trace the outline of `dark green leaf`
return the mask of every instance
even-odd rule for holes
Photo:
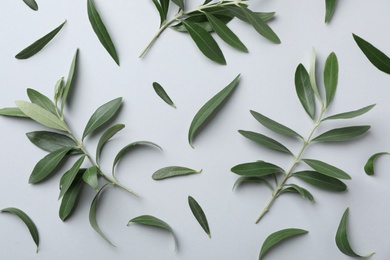
[[[287,188],[283,189],[280,194],[286,193],[287,192],[298,193],[303,197],[301,198],[306,198],[311,202],[315,202],[313,195],[307,190],[306,189],[294,184],[289,184],[288,183]]]
[[[250,177],[242,176],[244,177],[239,177],[234,184],[232,190],[233,190],[237,187],[243,183],[247,182],[258,183],[263,183],[267,185],[272,191],[273,189],[271,185],[270,185],[268,181],[261,177]]]
[[[156,82],[153,82],[153,87],[158,96],[169,105],[175,108],[177,107],[175,105],[166,92],[160,84]]]
[[[240,7],[236,6],[225,6],[224,8],[230,11],[231,14],[241,20],[245,22],[250,23],[247,17],[241,9]],[[276,12],[252,12],[258,17],[265,22],[269,20],[274,17],[275,13]]]
[[[296,70],[295,75],[295,85],[297,94],[300,101],[303,107],[309,116],[314,120],[315,116],[315,101],[314,92],[310,81],[310,77],[307,71],[303,65],[299,64]]]
[[[56,109],[54,104],[50,99],[39,92],[33,89],[27,89],[27,93],[29,98],[31,102],[41,107],[55,115],[56,115]]]
[[[168,13],[170,0],[160,0],[160,2],[163,12],[165,16],[166,17]]]
[[[62,24],[44,36],[27,47],[20,52],[15,56],[15,58],[20,59],[25,59],[29,58],[37,53],[47,45],[57,34],[62,28],[66,22],[66,19]]]
[[[0,114],[1,116],[18,117],[29,117],[23,113],[20,109],[21,108],[15,107],[11,107],[9,108],[4,108],[0,109]]]
[[[223,65],[226,65],[226,61],[222,52],[218,45],[211,35],[207,31],[197,24],[192,22],[187,21],[183,21],[183,23],[186,29],[202,53],[211,60]]]
[[[320,172],[321,173],[330,177],[341,179],[351,179],[351,177],[346,173],[340,169],[326,163],[318,160],[308,159],[302,159],[304,162],[316,171]]]
[[[36,11],[38,11],[38,5],[35,0],[23,0],[26,4],[27,5],[33,10]]]
[[[370,105],[357,110],[346,112],[330,116],[322,120],[323,121],[327,120],[342,119],[348,119],[356,117],[364,114],[371,110],[375,105],[375,104],[371,105]]]
[[[170,0],[177,5],[180,9],[184,11],[184,0]]]
[[[235,166],[230,170],[234,173],[243,176],[259,177],[269,175],[274,173],[278,173],[285,172],[279,166],[269,163],[262,161],[256,161],[258,162],[253,162],[241,164]]]
[[[94,2],[93,0],[88,0],[87,8],[88,10],[88,16],[92,27],[95,33],[103,46],[111,56],[118,65],[119,65],[119,61],[117,53],[115,47],[107,30],[102,20],[101,19],[99,14],[95,7]]]
[[[97,166],[93,166],[89,168],[84,172],[82,178],[84,181],[86,183],[91,186],[91,187],[97,191],[98,191],[98,170]]]
[[[59,215],[62,221],[65,221],[72,213],[76,207],[77,205],[78,199],[81,193],[82,188],[84,183],[81,179],[76,182],[72,183],[72,184],[64,195],[62,199],[59,211]]]
[[[166,19],[166,15],[163,9],[162,8],[161,4],[156,0],[152,0],[156,8],[159,13],[160,17],[160,27],[163,24]]]
[[[330,104],[335,94],[337,86],[338,80],[338,75],[339,71],[338,64],[337,56],[332,52],[328,57],[325,64],[324,73],[324,82],[326,93],[326,101],[327,106]]]
[[[105,123],[115,115],[121,105],[122,101],[121,97],[110,101],[99,107],[94,113],[89,120],[85,128],[82,138],[83,139],[88,135],[94,131]]]
[[[81,166],[85,158],[85,155],[84,155],[80,157],[71,168],[71,169],[67,171],[64,175],[68,176],[67,177],[63,182],[61,179],[61,189],[59,197],[59,199],[63,197],[64,195],[68,190],[76,178],[76,177],[78,174]]]
[[[330,20],[335,10],[336,4],[336,0],[325,0],[326,6],[325,23],[328,23]]]
[[[331,177],[328,176],[315,171],[300,171],[302,172],[297,172],[292,175],[316,187],[327,190],[331,191],[340,192],[345,191],[347,190],[347,186],[341,181],[335,178]]]
[[[388,154],[390,154],[390,153],[386,152],[380,152],[375,154],[370,157],[364,167],[364,169],[367,175],[374,175],[374,163],[377,158],[381,155]]]
[[[184,167],[180,166],[168,166],[170,167],[165,167],[158,170],[152,175],[152,178],[155,180],[160,180],[172,177],[188,175],[193,174],[199,173],[203,170],[199,170],[199,171]]]
[[[326,132],[320,135],[313,139],[311,140],[314,141],[330,142],[347,141],[353,139],[362,135],[369,131],[370,127],[371,126],[353,126],[351,127],[347,127],[334,129]]]
[[[215,113],[220,106],[225,102],[237,85],[240,77],[239,74],[233,81],[213,97],[203,105],[201,109],[197,113],[193,119],[190,126],[188,134],[188,140],[190,145],[192,146],[193,138],[194,140],[195,135],[201,127],[202,127],[206,120],[210,119]]]
[[[288,229],[284,229],[273,233],[267,237],[262,246],[260,251],[259,260],[261,260],[270,249],[274,246],[278,244],[282,241],[289,238],[299,235],[306,234],[308,233],[308,231],[300,229],[290,228]]]
[[[209,237],[210,239],[211,237],[211,235],[207,219],[205,214],[203,210],[196,200],[193,197],[189,196],[188,197],[188,202],[191,210],[193,214],[197,220],[200,225]]]
[[[65,104],[70,90],[72,86],[74,80],[74,76],[77,69],[77,63],[78,53],[78,49],[77,49],[74,55],[71,65],[67,80],[62,94],[62,98],[61,111],[63,110]]]
[[[39,244],[39,235],[38,230],[36,226],[29,216],[24,212],[21,210],[17,208],[9,207],[10,208],[5,208],[0,211],[0,212],[4,213],[3,212],[11,213],[15,215],[21,219],[26,225],[37,247],[36,252],[38,252]]]
[[[245,137],[265,147],[275,150],[290,154],[292,155],[292,154],[285,146],[273,139],[259,133],[252,132],[248,131],[240,130],[238,132],[244,136]]]
[[[205,0],[203,4],[204,5],[206,5],[212,1],[213,0]]]
[[[211,25],[206,16],[203,13],[201,14],[192,15],[185,19],[185,21],[195,22],[196,24],[200,26],[208,32],[213,32],[214,30]],[[223,15],[216,13],[218,14],[212,14],[225,24],[229,23],[234,17],[232,16],[227,15]],[[171,28],[177,30],[175,31],[184,32],[188,32],[186,28],[182,22],[170,27]]]
[[[75,148],[77,145],[77,143],[69,137],[65,135],[53,132],[45,131],[36,131],[34,132],[30,132],[26,134],[29,139],[33,144],[42,149],[49,152],[53,152],[66,147],[71,148]]]
[[[114,135],[125,127],[125,125],[123,124],[116,124],[105,131],[99,140],[96,151],[96,162],[99,162],[101,152],[103,148],[109,139],[111,139]]]

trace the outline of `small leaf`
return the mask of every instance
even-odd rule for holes
[[[54,89],[54,97],[55,107],[57,106],[58,100],[62,97],[64,89],[64,77],[61,77],[56,83]]]
[[[170,0],[177,5],[180,9],[184,11],[184,0]]]
[[[72,184],[64,195],[62,199],[59,211],[59,215],[62,221],[65,221],[72,213],[76,207],[78,200],[79,196],[80,196],[83,185],[84,184],[82,180],[78,180],[77,182],[72,183]]]
[[[125,127],[125,125],[123,124],[116,124],[108,129],[104,132],[99,140],[96,151],[96,162],[98,163],[100,159],[100,155],[103,148],[109,139],[110,139],[117,133]]]
[[[57,34],[62,28],[66,22],[66,19],[64,22],[52,31],[47,34],[24,49],[15,56],[15,58],[20,59],[25,59],[29,58],[37,53],[47,45]]]
[[[74,148],[78,145],[77,144],[74,140],[69,137],[65,135],[53,132],[45,131],[37,131],[33,132],[30,132],[26,134],[30,141],[35,145],[43,150],[50,152],[53,152],[63,148]]]
[[[61,121],[58,117],[54,115],[50,112],[45,109],[44,109],[37,105],[29,102],[23,101],[15,101],[16,104],[20,109],[23,113],[35,121],[47,127],[59,130],[66,131],[67,128],[63,121]]]
[[[11,213],[15,215],[21,219],[26,225],[37,247],[36,252],[38,252],[39,244],[39,235],[38,230],[36,226],[29,216],[24,212],[21,210],[17,208],[9,207],[10,208],[5,208],[0,211],[0,212],[5,213],[3,212]]]
[[[260,123],[267,128],[277,133],[285,136],[296,137],[303,139],[304,138],[293,130],[259,113],[251,110],[252,111],[250,111],[253,117]]]
[[[187,21],[182,21],[186,29],[202,53],[211,60],[223,65],[226,65],[226,61],[222,52],[218,45],[211,35],[204,29],[200,26],[195,23]]]
[[[374,175],[374,163],[377,158],[382,155],[386,154],[390,154],[390,153],[386,152],[381,152],[373,155],[369,158],[364,167],[364,169],[367,175]]]
[[[304,66],[301,64],[299,64],[296,70],[295,75],[295,85],[297,94],[300,101],[303,107],[309,116],[314,120],[315,116],[315,103],[314,92],[312,86],[310,82],[310,77]]]
[[[1,116],[18,117],[25,117],[23,118],[29,117],[23,113],[20,109],[21,108],[15,107],[11,107],[9,108],[4,108],[0,109],[0,114]]]
[[[310,82],[313,90],[319,101],[320,99],[321,103],[322,101],[318,88],[316,81],[316,55],[314,47],[312,51],[310,70],[309,74],[310,80]]]
[[[82,138],[83,139],[88,135],[94,131],[105,123],[114,116],[117,111],[121,105],[122,101],[121,97],[110,101],[104,104],[97,109],[91,117],[88,122],[85,128]]]
[[[365,40],[354,34],[353,33],[353,37],[357,44],[361,50],[372,64],[380,70],[385,73],[390,74],[390,58],[385,54],[370,43]]]
[[[160,84],[156,82],[153,82],[153,87],[158,96],[169,105],[175,108],[177,107],[175,105],[166,92]]]
[[[115,247],[115,246],[107,237],[100,228],[97,222],[97,219],[96,214],[97,216],[98,201],[102,191],[109,185],[111,184],[107,183],[101,188],[95,196],[91,204],[89,215],[89,221],[94,230],[104,239],[111,245]]]
[[[302,159],[304,162],[316,171],[320,172],[321,173],[330,177],[341,179],[351,179],[351,177],[346,173],[340,169],[326,163],[318,160],[308,159]]]
[[[375,105],[375,104],[371,105],[370,105],[357,110],[346,112],[330,116],[322,120],[323,121],[327,120],[344,119],[348,119],[357,117],[366,113],[372,109]]]
[[[349,208],[347,208],[343,215],[338,228],[337,231],[335,238],[336,244],[340,251],[344,254],[353,257],[363,258],[367,258],[371,257],[374,253],[364,256],[359,255],[354,252],[349,243],[347,228],[349,212]]]
[[[85,155],[84,155],[80,157],[71,168],[71,169],[67,171],[64,175],[66,174],[67,178],[63,181],[61,181],[61,189],[59,197],[59,199],[62,198],[67,191],[70,187],[76,178],[76,177],[79,172],[81,166],[85,158]]]
[[[353,139],[362,135],[369,131],[370,127],[371,126],[353,126],[351,127],[347,127],[334,129],[326,132],[320,135],[313,139],[311,140],[314,141],[330,142],[347,141]]]
[[[77,49],[74,55],[71,65],[67,80],[63,91],[62,98],[61,111],[63,111],[64,106],[66,102],[68,95],[74,81],[75,71],[76,73],[77,67],[78,49]]]
[[[337,56],[332,52],[328,57],[325,64],[324,73],[324,82],[326,93],[326,102],[327,106],[330,104],[335,94],[337,86],[338,80],[338,75],[339,71],[338,64]]]
[[[297,172],[292,175],[316,187],[327,190],[331,191],[340,192],[345,191],[347,190],[347,186],[341,181],[335,178],[331,177],[328,176],[315,171],[300,171],[302,172]]]
[[[88,14],[89,20],[94,31],[103,46],[111,56],[114,60],[119,67],[119,60],[115,47],[107,30],[98,12],[95,7],[94,2],[93,0],[88,0],[87,8],[88,10]]]
[[[207,219],[205,214],[203,210],[196,200],[193,197],[189,196],[188,197],[188,202],[191,210],[193,214],[197,220],[200,225],[209,237],[210,239],[211,237],[211,235]]]
[[[240,130],[238,132],[244,136],[245,137],[265,147],[275,150],[283,152],[289,154],[293,155],[292,154],[285,146],[273,139],[259,133],[252,132],[248,131]]]
[[[306,234],[308,233],[308,231],[300,229],[290,228],[288,229],[284,229],[273,233],[267,237],[262,246],[260,251],[259,260],[261,260],[270,249],[274,246],[278,244],[282,241],[289,238],[299,235]]]
[[[29,183],[34,184],[39,182],[43,180],[51,174],[57,166],[60,163],[71,148],[72,147],[65,147],[50,153],[47,155],[37,163],[32,172],[29,179]]]
[[[326,10],[325,19],[325,23],[328,23],[330,20],[335,10],[336,4],[336,0],[325,0],[326,4]]]
[[[56,115],[56,109],[54,104],[50,99],[39,92],[33,89],[27,89],[27,93],[29,98],[31,102],[41,107],[55,115]]]
[[[234,166],[231,170],[232,172],[241,176],[245,176],[258,177],[264,176],[275,173],[279,173],[284,172],[279,166],[269,163],[262,161],[256,161],[258,162],[253,162],[241,164]]]
[[[98,191],[98,170],[97,166],[93,166],[89,168],[84,172],[82,178],[84,181],[86,183],[91,186],[91,187],[97,191]]]
[[[155,180],[160,180],[173,177],[180,176],[188,175],[193,174],[199,173],[203,170],[199,170],[199,171],[184,167],[180,166],[169,166],[160,169],[153,173],[152,178]]]
[[[266,184],[271,190],[272,192],[273,190],[273,189],[271,185],[270,185],[268,181],[261,177],[250,177],[242,176],[244,177],[239,177],[235,182],[232,189],[233,190],[237,187],[241,185],[241,184],[246,182],[259,183],[261,184],[262,183]]]
[[[282,194],[288,192],[298,193],[303,197],[301,198],[306,198],[311,202],[315,202],[313,195],[307,190],[306,189],[294,184],[289,184],[288,183],[287,188],[283,189],[280,194]]]
[[[190,126],[188,134],[188,141],[191,146],[196,133],[197,133],[206,121],[212,117],[220,106],[225,102],[237,85],[239,80],[240,76],[239,74],[232,82],[213,97],[203,105],[201,109],[197,113],[193,119]]]
[[[26,4],[28,6],[33,10],[36,11],[38,11],[38,5],[35,0],[23,0]]]
[[[203,4],[204,5],[206,5],[212,1],[213,0],[205,0]]]

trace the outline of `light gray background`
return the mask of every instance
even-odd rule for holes
[[[0,155],[1,161],[0,208],[19,207],[29,214],[39,228],[41,244],[38,254],[25,226],[16,217],[0,213],[0,259],[7,259],[226,259],[257,259],[261,244],[268,235],[278,230],[293,227],[309,230],[309,234],[290,241],[270,252],[266,259],[349,259],[336,248],[334,236],[344,210],[350,206],[350,242],[357,252],[363,254],[377,252],[371,259],[389,259],[389,172],[390,158],[382,157],[376,164],[377,176],[371,177],[364,174],[363,167],[368,157],[378,151],[389,151],[390,77],[374,68],[364,56],[352,38],[352,31],[390,54],[389,1],[344,0],[339,2],[331,24],[324,25],[325,4],[323,0],[297,0],[293,1],[269,0],[250,1],[250,9],[258,11],[277,11],[276,18],[269,23],[282,40],[282,44],[274,45],[260,36],[248,25],[236,19],[228,25],[250,49],[249,55],[232,49],[216,37],[229,65],[221,66],[210,61],[199,52],[189,36],[167,29],[143,59],[136,58],[158,28],[159,17],[151,1],[95,1],[116,46],[122,65],[118,67],[100,44],[88,21],[85,1],[71,0],[39,0],[39,12],[32,12],[21,0],[2,1],[0,30],[1,34],[0,57],[1,107],[14,106],[13,100],[27,100],[26,88],[34,88],[51,97],[55,81],[67,75],[75,49],[80,48],[78,77],[71,96],[72,102],[66,109],[67,121],[79,137],[90,116],[101,104],[119,96],[124,97],[124,104],[115,122],[126,124],[126,128],[107,144],[102,156],[102,168],[108,172],[116,152],[130,141],[149,140],[160,145],[165,150],[139,149],[127,155],[116,170],[121,182],[142,194],[140,200],[116,188],[107,189],[102,195],[98,212],[98,221],[102,229],[118,248],[111,247],[90,227],[88,219],[89,206],[94,194],[91,188],[85,187],[79,206],[71,219],[64,223],[58,217],[58,185],[60,174],[39,185],[28,185],[28,178],[36,162],[46,154],[28,141],[24,133],[43,129],[37,123],[1,117]],[[329,122],[318,129],[318,133],[340,126],[366,124],[373,125],[370,133],[356,141],[339,144],[314,144],[303,155],[329,162],[347,171],[353,178],[346,193],[336,194],[310,188],[317,201],[314,205],[294,195],[280,197],[269,212],[259,224],[252,223],[271,195],[266,188],[258,185],[245,185],[232,193],[232,186],[237,178],[229,169],[236,164],[262,159],[288,168],[292,160],[281,154],[264,149],[247,140],[237,133],[238,129],[257,131],[281,140],[293,151],[299,150],[300,143],[276,135],[260,125],[251,117],[249,110],[255,110],[289,126],[306,137],[311,127],[311,121],[305,113],[295,94],[294,73],[299,62],[309,67],[312,46],[318,51],[318,80],[321,86],[323,65],[328,54],[333,51],[338,55],[340,70],[338,90],[327,115],[356,109],[374,103],[378,104],[369,114],[347,122]],[[193,117],[202,105],[231,81],[238,73],[242,73],[240,84],[230,100],[195,140],[193,149],[187,144],[187,131]],[[66,20],[67,24],[48,46],[35,56],[24,61],[14,59],[15,54]],[[142,214],[153,214],[171,224],[180,243],[176,253],[171,235],[161,230],[134,225],[126,226],[129,219]],[[157,182],[150,179],[153,171],[168,165],[181,165],[203,170],[202,174]],[[195,197],[207,214],[213,238],[208,238],[192,215],[187,203],[187,195]],[[176,111],[167,105],[155,94],[151,85],[153,81],[160,81],[178,107]],[[96,135],[87,139],[87,149],[93,154],[98,139]],[[191,8],[204,1],[188,1]],[[60,172],[72,165],[70,159]]]

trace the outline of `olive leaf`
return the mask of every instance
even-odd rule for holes
[[[210,239],[211,237],[211,235],[210,230],[206,216],[203,210],[199,204],[193,197],[189,196],[188,195],[188,200],[189,206],[194,216],[200,225],[209,237]]]
[[[15,117],[22,117],[24,118],[29,117],[23,113],[20,109],[21,108],[15,107],[12,107],[8,108],[4,108],[0,109],[0,115],[4,116]]]
[[[74,140],[69,137],[65,135],[53,132],[45,131],[33,131],[35,132],[30,132],[26,134],[29,140],[35,145],[43,150],[50,152],[54,152],[60,149],[65,148],[73,148],[72,152],[77,150],[73,149],[77,146],[77,144]]]
[[[302,64],[299,64],[296,70],[295,75],[295,85],[297,94],[300,101],[303,107],[309,116],[314,120],[315,116],[315,101],[314,92],[310,81],[310,77],[307,71]]]
[[[382,155],[386,154],[390,154],[390,153],[386,152],[381,152],[373,155],[369,158],[364,167],[364,169],[367,175],[374,175],[374,164],[377,158]]]
[[[267,162],[261,161],[256,161],[258,162],[253,162],[240,164],[235,166],[231,169],[232,172],[238,175],[242,176],[259,177],[269,175],[275,173],[279,173],[284,172],[283,169],[276,165]]]
[[[326,93],[326,101],[327,107],[331,102],[335,94],[337,86],[338,80],[338,71],[339,73],[337,56],[332,52],[328,57],[325,64],[324,73],[324,82]]]
[[[170,0],[177,5],[181,10],[184,10],[184,0]]]
[[[326,8],[325,19],[325,23],[328,23],[330,20],[334,12],[336,7],[336,2],[338,1],[334,0],[325,0]]]
[[[299,172],[295,172],[292,176],[296,177],[309,184],[319,188],[331,191],[339,192],[346,191],[347,187],[343,182],[336,178],[330,177],[328,176],[315,171],[301,171]]]
[[[46,110],[51,112],[52,114],[56,115],[56,108],[54,104],[50,99],[39,92],[33,89],[27,89],[27,94],[31,102],[41,107]]]
[[[160,84],[156,82],[153,82],[153,87],[158,96],[169,105],[175,108],[176,108],[175,104],[173,102],[166,92]]]
[[[239,186],[244,183],[249,183],[247,182],[254,183],[263,183],[268,187],[269,187],[271,191],[273,191],[273,187],[271,186],[267,180],[261,177],[253,177],[241,176],[243,177],[239,177],[235,182],[232,189],[233,190]]]
[[[340,119],[348,119],[357,117],[366,113],[372,109],[376,104],[372,104],[374,105],[370,105],[357,110],[346,112],[338,114],[324,118],[322,121]]]
[[[18,53],[15,57],[15,58],[20,59],[27,59],[39,52],[42,49],[55,37],[65,24],[66,20],[63,23],[53,30],[27,47]]]
[[[302,198],[307,198],[309,201],[314,203],[315,201],[313,195],[306,189],[295,184],[289,184],[279,193],[281,194],[290,192],[295,193],[301,194]]]
[[[84,183],[81,179],[72,183],[68,190],[67,191],[64,195],[62,199],[59,211],[59,217],[60,217],[62,221],[64,221],[71,215],[75,208],[77,204],[78,199],[81,193],[82,188]]]
[[[5,208],[1,210],[0,211],[2,213],[9,213],[13,214],[21,219],[26,225],[37,247],[36,251],[38,254],[39,244],[39,235],[38,230],[36,226],[32,220],[26,213],[21,210],[17,208],[11,207],[7,208]]]
[[[259,133],[257,133],[249,131],[239,130],[238,132],[245,137],[263,146],[268,148],[286,153],[292,155],[291,151],[287,149],[284,145],[273,139]]]
[[[304,162],[316,171],[320,172],[321,173],[330,177],[341,179],[351,179],[351,177],[346,173],[340,169],[321,161],[312,159],[302,159]]]
[[[310,68],[309,74],[310,80],[311,85],[316,96],[317,96],[318,100],[322,102],[321,96],[318,89],[316,78],[316,53],[314,47],[312,51],[312,52]]]
[[[312,139],[312,141],[331,142],[347,141],[353,139],[362,135],[368,132],[371,127],[369,126],[352,126],[350,127],[346,127],[334,129],[326,132]]]
[[[71,65],[67,80],[62,93],[62,98],[61,111],[63,111],[65,104],[67,100],[68,95],[74,81],[75,75],[77,68],[78,50],[79,49],[77,49],[74,55]]]
[[[117,133],[122,130],[125,126],[124,124],[118,124],[114,125],[105,131],[100,138],[96,149],[96,162],[98,163],[100,159],[100,155],[103,148],[107,142],[109,140]]]
[[[155,180],[160,180],[173,177],[179,176],[183,176],[193,174],[199,173],[203,170],[194,170],[186,167],[178,166],[169,166],[160,169],[153,173],[152,178]]]
[[[232,15],[245,22],[250,24],[250,22],[245,14],[241,9],[240,7],[236,6],[225,6],[222,8],[229,10]],[[274,17],[275,13],[276,12],[252,12],[258,17],[265,22],[268,21]]]
[[[93,166],[89,168],[83,173],[82,178],[84,181],[86,183],[91,186],[94,190],[98,191],[99,190],[98,185],[98,168],[97,166]]]
[[[25,4],[31,8],[32,10],[37,11],[38,11],[38,5],[36,1],[34,0],[23,0]]]
[[[76,177],[79,172],[81,166],[86,156],[84,155],[80,157],[75,163],[64,175],[66,175],[67,176],[66,181],[65,179],[63,183],[61,180],[61,190],[59,195],[59,199],[62,198],[67,191],[70,187],[76,178]]]

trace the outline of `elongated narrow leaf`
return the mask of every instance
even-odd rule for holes
[[[193,119],[190,126],[188,133],[188,139],[189,143],[193,148],[192,143],[194,138],[196,134],[208,119],[210,119],[220,106],[225,102],[237,85],[240,77],[239,74],[232,82],[213,97],[202,106]]]
[[[332,52],[328,57],[325,64],[324,73],[324,82],[326,93],[326,105],[328,106],[331,102],[332,101],[336,91],[338,80],[338,75],[339,71],[338,64],[337,56]]]
[[[98,201],[100,196],[102,192],[106,187],[110,185],[111,184],[107,183],[101,188],[95,196],[91,204],[90,210],[89,213],[89,221],[94,230],[104,239],[111,245],[115,247],[115,246],[108,238],[103,232],[100,228],[97,222],[97,217]]]
[[[313,141],[330,142],[347,141],[353,139],[362,135],[369,131],[370,127],[371,126],[353,126],[351,127],[347,127],[334,129],[326,132],[320,135],[313,139],[311,140]]]
[[[50,153],[47,155],[37,163],[32,172],[29,179],[29,183],[34,184],[39,182],[43,180],[51,174],[57,166],[60,163],[71,148],[72,147],[65,147]]]
[[[62,28],[66,22],[66,19],[64,22],[52,31],[47,34],[24,49],[15,56],[15,58],[20,59],[25,59],[29,58],[37,53],[47,45],[58,33]]]
[[[293,237],[300,235],[306,234],[309,232],[308,231],[300,229],[292,228],[288,228],[290,229],[284,229],[273,233],[267,237],[262,246],[260,251],[259,260],[261,260],[270,249],[284,240]]]
[[[75,53],[73,58],[68,76],[62,95],[61,111],[62,111],[67,100],[68,95],[74,81],[76,70],[77,72],[77,64],[78,52],[78,48]]]
[[[193,214],[200,225],[209,237],[210,239],[211,237],[211,235],[210,230],[206,216],[203,210],[199,204],[193,197],[189,196],[188,195],[188,200],[189,206]]]
[[[250,23],[247,17],[240,7],[236,6],[226,6],[222,8],[229,10],[231,14],[241,20],[250,24]],[[258,17],[265,22],[269,20],[274,17],[275,13],[276,12],[252,12]]]
[[[346,173],[340,169],[321,161],[312,159],[302,159],[302,161],[303,161],[312,168],[320,173],[321,173],[330,177],[341,179],[351,179],[351,177]]]
[[[375,104],[371,105],[370,105],[357,110],[346,112],[330,116],[322,120],[323,121],[327,120],[344,119],[348,119],[357,117],[366,113],[372,109],[375,105]]]
[[[279,38],[267,24],[257,15],[246,7],[247,6],[240,5],[240,7],[242,11],[245,15],[250,23],[257,32],[264,37],[271,41],[275,43],[281,43],[281,42]]]
[[[188,21],[193,22],[200,26],[208,32],[213,32],[214,30],[211,25],[207,18],[203,13],[197,14],[195,13],[186,18],[185,21]],[[213,10],[209,10],[208,12],[213,14],[214,16],[225,24],[229,23],[234,17],[228,13],[219,14],[221,13],[219,12],[213,12]],[[182,32],[188,32],[186,28],[182,22],[177,23],[176,25],[169,27],[177,31]]]
[[[62,77],[56,82],[54,90],[54,100],[55,106],[57,106],[59,99],[62,97],[64,89],[64,77]]]
[[[97,166],[93,166],[89,168],[84,172],[82,178],[84,181],[86,183],[91,186],[91,187],[97,191],[98,191],[98,170]]]
[[[54,104],[50,99],[39,92],[33,89],[27,89],[27,93],[29,98],[31,102],[41,107],[55,115],[56,115],[56,109]]]
[[[385,54],[370,43],[358,36],[354,34],[353,33],[353,37],[355,41],[361,50],[372,64],[380,70],[385,73],[390,74],[390,58]]]
[[[119,60],[115,47],[107,30],[94,4],[94,0],[88,0],[87,4],[88,14],[89,20],[94,31],[103,46],[114,60],[118,66],[119,64]]]
[[[166,19],[168,12],[169,8],[170,0],[160,0],[160,5],[161,3],[162,10],[164,14],[165,19]]]
[[[206,12],[205,14],[213,29],[222,40],[223,40],[232,47],[244,52],[248,52],[248,50],[246,47],[236,35],[226,26],[224,22],[221,21],[211,14],[210,14]]]
[[[226,65],[226,61],[222,52],[217,43],[211,35],[204,29],[200,26],[195,23],[187,21],[183,21],[183,23],[186,29],[197,46],[202,53],[211,60],[223,65]]]
[[[335,10],[336,6],[336,0],[325,0],[326,6],[325,23],[328,23],[330,20]]]
[[[61,121],[58,117],[54,115],[50,112],[45,109],[44,109],[37,105],[29,102],[23,101],[15,101],[15,103],[23,113],[35,121],[47,127],[59,130],[66,131],[66,126],[63,121]]]
[[[62,199],[59,211],[59,216],[63,222],[64,221],[72,214],[72,213],[75,209],[77,205],[78,199],[81,193],[81,192],[84,182],[80,179],[72,184],[64,195]]]
[[[194,170],[186,167],[178,166],[169,166],[160,169],[153,173],[152,178],[155,180],[160,180],[173,177],[179,176],[183,176],[193,174],[199,173],[203,170]]]
[[[160,16],[160,27],[163,24],[166,19],[166,14],[165,14],[161,5],[159,1],[157,0],[152,0]]]
[[[367,175],[374,175],[375,171],[374,170],[375,167],[374,166],[375,161],[378,157],[382,155],[387,154],[389,155],[390,153],[386,152],[381,152],[373,155],[369,158],[364,167],[364,169]]]
[[[65,179],[62,183],[61,181],[61,189],[59,197],[59,199],[63,197],[73,183],[76,178],[76,177],[79,172],[81,166],[85,158],[85,155],[84,155],[79,158],[67,173],[65,173],[67,176],[66,181]]]
[[[244,183],[263,183],[268,186],[271,190],[272,192],[273,190],[273,189],[271,185],[270,185],[268,181],[261,177],[251,177],[241,176],[243,177],[239,177],[235,182],[232,189],[233,190],[239,186]]]
[[[38,5],[35,0],[23,0],[26,4],[28,6],[33,10],[36,11],[38,11]]]
[[[9,108],[4,108],[0,109],[0,115],[3,116],[16,117],[20,117],[27,118],[28,116],[23,113],[20,109],[21,108],[15,107],[11,107]]]
[[[300,171],[302,172],[297,172],[292,175],[316,187],[327,190],[331,191],[340,192],[345,191],[347,190],[347,186],[341,181],[335,178],[331,177],[328,176],[315,171]]]
[[[297,95],[303,107],[309,116],[314,120],[315,116],[315,101],[314,92],[312,86],[310,82],[310,77],[307,71],[303,65],[299,64],[296,70],[295,75],[295,84]]]
[[[122,101],[121,97],[110,101],[99,107],[94,113],[89,120],[84,130],[84,132],[82,138],[83,139],[88,135],[94,131],[105,123],[115,115],[121,105]]]
[[[244,136],[245,137],[265,147],[275,150],[283,152],[288,154],[292,154],[286,147],[277,141],[262,134],[249,131],[239,130],[238,132]]]
[[[108,129],[104,132],[99,140],[96,150],[96,162],[99,162],[100,158],[100,155],[103,148],[109,139],[110,139],[117,133],[125,127],[125,125],[123,124],[116,124]]]
[[[169,105],[175,108],[176,108],[175,104],[173,102],[166,92],[160,84],[156,82],[153,82],[153,87],[158,96]]]
[[[349,212],[349,208],[347,208],[342,217],[336,233],[335,240],[337,246],[342,253],[349,256],[353,257],[364,258],[368,258],[374,254],[376,253],[374,253],[368,254],[370,255],[363,256],[356,254],[352,248],[351,248],[348,237],[348,231],[347,229]]]
[[[205,0],[203,4],[204,5],[206,5],[212,1],[213,0]]]
[[[235,166],[230,170],[234,173],[243,176],[259,177],[269,175],[274,173],[278,173],[285,172],[279,166],[269,163],[262,161],[256,161],[258,162],[253,162],[241,164]]]
[[[5,208],[0,211],[0,212],[4,213],[4,212],[13,214],[20,218],[26,225],[37,247],[36,252],[38,252],[39,246],[39,235],[38,230],[36,226],[32,220],[26,213],[21,210],[17,208],[11,207],[7,208]]]
[[[182,10],[184,10],[184,0],[170,0],[175,4]]]
[[[314,47],[312,51],[312,52],[310,68],[309,76],[310,78],[310,82],[314,92],[318,99],[319,100],[322,102],[322,101],[318,88],[316,78],[316,55]]]
[[[260,123],[267,128],[277,133],[285,136],[296,137],[303,139],[303,137],[293,130],[269,118],[257,112],[250,110],[252,111],[250,111],[253,117]]]
[[[306,198],[311,202],[315,202],[313,195],[306,189],[299,186],[295,184],[288,184],[286,188],[281,191],[281,194],[291,192],[300,194],[303,197],[301,198]]]
[[[49,152],[53,152],[66,147],[70,148],[74,148],[78,145],[77,144],[74,140],[69,137],[65,135],[53,132],[45,131],[36,131],[34,132],[30,132],[26,134],[29,139],[33,144],[42,149]]]

